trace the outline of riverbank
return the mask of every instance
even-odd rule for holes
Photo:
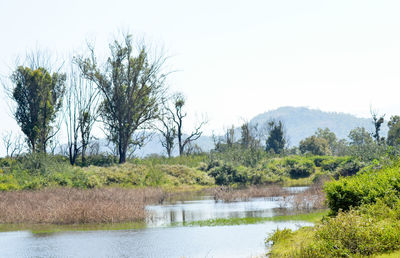
[[[345,178],[327,183],[325,189],[330,210],[330,216],[325,218],[312,227],[307,227],[294,231],[286,229],[280,230],[269,236],[268,243],[272,244],[269,257],[363,257],[367,256],[382,257],[398,257],[400,250],[400,165],[399,161],[394,160],[383,165],[378,164],[366,171],[355,176]]]

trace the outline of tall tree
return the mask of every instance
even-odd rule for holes
[[[103,99],[100,105],[100,116],[105,125],[108,139],[116,145],[119,156],[119,163],[126,163],[126,158],[130,147],[134,147],[140,145],[145,140],[141,138],[136,140],[132,138],[136,132],[150,127],[150,123],[154,121],[158,115],[160,101],[164,91],[164,81],[166,76],[160,72],[164,62],[163,58],[159,57],[152,61],[144,44],[134,49],[131,35],[125,35],[121,41],[115,40],[110,45],[110,55],[104,65],[99,65],[95,57],[94,49],[89,47],[92,56],[87,58],[81,57],[75,58],[84,76],[95,83],[103,95]]]
[[[52,74],[44,68],[40,67],[36,69],[32,69],[28,67],[19,66],[12,74],[11,79],[13,83],[12,96],[17,105],[14,116],[22,131],[26,135],[28,144],[32,152],[42,152],[46,153],[46,148],[48,143],[57,131],[53,129],[52,123],[55,122],[57,112],[60,110],[65,88],[64,84],[66,79],[65,74],[53,72]]]
[[[348,136],[350,140],[350,145],[355,146],[360,146],[370,144],[374,143],[373,142],[373,138],[372,138],[370,133],[363,127],[357,127],[350,131],[349,136]]]
[[[86,151],[90,141],[93,126],[98,116],[97,107],[98,109],[98,94],[99,92],[90,81],[85,80],[80,74],[76,72],[73,65],[69,74],[69,82],[66,93],[65,104],[65,123],[67,128],[68,144],[68,154],[71,165],[74,165],[77,157],[81,153],[82,164],[85,164],[86,155]]]
[[[268,137],[266,141],[266,151],[272,151],[277,154],[281,154],[284,150],[286,143],[286,141],[284,133],[284,126],[282,122],[283,121],[273,121],[273,120],[268,123]]]
[[[185,148],[190,145],[193,141],[197,140],[202,134],[202,127],[208,122],[204,119],[197,125],[196,125],[194,130],[185,137],[183,132],[184,118],[188,115],[184,110],[184,106],[186,102],[184,95],[180,93],[177,93],[172,96],[173,107],[171,108],[167,106],[166,107],[167,112],[169,113],[172,120],[176,127],[176,135],[178,139],[179,155],[185,154]]]
[[[329,148],[329,144],[327,140],[323,138],[320,138],[314,135],[300,141],[299,148],[302,153],[310,153],[314,155],[331,155],[331,152]]]
[[[381,127],[384,122],[384,116],[386,115],[378,116],[378,115],[376,111],[373,111],[371,108],[371,114],[373,121],[375,132],[374,130],[373,137],[378,145],[382,144],[385,140],[384,137],[380,137],[380,133]]]
[[[396,146],[400,145],[400,116],[393,116],[389,119],[391,120],[388,122],[389,131],[388,132],[387,141],[390,146]]]
[[[176,125],[174,121],[174,114],[168,106],[168,102],[167,100],[163,100],[163,108],[161,114],[160,112],[159,120],[159,124],[160,125],[156,126],[156,130],[161,134],[160,136],[160,140],[161,144],[165,149],[168,156],[169,157],[171,157],[172,153],[175,143],[175,139],[177,136],[177,130]]]
[[[242,147],[241,148],[254,150],[259,148],[260,146],[260,140],[261,136],[258,134],[260,134],[258,124],[254,125],[253,125],[248,122],[244,122],[241,126],[241,136],[240,143]]]

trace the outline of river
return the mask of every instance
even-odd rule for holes
[[[217,202],[206,195],[198,199],[158,205],[152,205],[147,207],[149,214],[145,228],[137,229],[70,231],[53,233],[35,234],[29,231],[13,231],[0,233],[0,257],[253,257],[265,254],[265,239],[269,233],[278,228],[287,228],[296,229],[301,226],[310,225],[312,223],[296,221],[283,221],[277,222],[269,221],[258,224],[223,226],[178,226],[186,222],[222,218],[271,217],[292,212],[287,208],[281,208],[279,198],[255,198],[247,201],[233,202]]]

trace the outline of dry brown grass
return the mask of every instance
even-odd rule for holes
[[[264,197],[272,197],[285,196],[289,194],[289,192],[283,188],[279,186],[275,185],[270,185],[272,186],[262,187],[252,186],[242,189],[236,189],[231,187],[227,187],[223,186],[224,187],[213,188],[206,190],[206,193],[213,196],[215,200],[221,200],[226,202],[239,201],[245,201],[251,198]]]
[[[323,192],[322,184],[314,184],[304,191],[296,193],[292,195],[288,195],[284,196],[280,202],[280,206],[283,208],[285,207],[289,207],[293,208],[297,210],[303,210],[320,209],[327,208],[326,201],[326,196],[324,190]]]
[[[145,204],[159,202],[165,194],[161,189],[154,188],[136,189],[107,188],[86,190],[67,188],[57,188],[55,189],[46,189],[35,191],[0,192],[0,224],[22,223],[35,224],[67,224],[90,223],[112,223],[138,221],[144,219],[146,215],[145,208]]]

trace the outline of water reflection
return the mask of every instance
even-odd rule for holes
[[[257,217],[271,217],[281,215],[285,215],[292,211],[289,209],[282,209],[281,198],[277,197],[269,198],[254,198],[248,201],[232,202],[216,202],[211,197],[200,200],[196,200],[179,202],[173,204],[155,205],[147,206],[148,215],[147,224],[151,227],[167,226],[172,224],[220,218],[234,218]]]

